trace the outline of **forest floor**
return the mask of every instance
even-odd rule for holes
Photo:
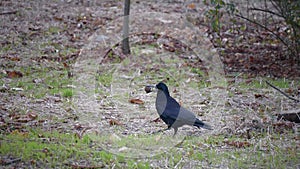
[[[300,85],[300,68],[294,58],[287,55],[284,46],[270,33],[242,20],[238,20],[234,25],[222,17],[224,25],[218,34],[212,32],[205,16],[208,8],[200,1],[131,1],[130,36],[131,54],[126,56],[121,53],[123,1],[108,0],[104,1],[51,1],[41,0],[28,2],[18,1],[0,1],[0,8],[0,80],[0,162],[3,168],[225,168],[300,168],[299,151],[300,145],[299,124],[278,118],[278,114],[289,113],[299,113],[300,109],[299,103],[287,98],[266,84],[267,80],[295,99],[299,99]],[[159,119],[155,109],[155,93],[146,93],[143,88],[149,84],[153,85],[163,80],[168,85],[171,95],[185,107],[193,111],[201,120],[213,126],[214,130],[210,131],[187,126],[181,127],[174,138],[172,130],[154,134],[159,130],[167,126]]]

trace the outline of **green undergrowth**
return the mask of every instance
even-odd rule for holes
[[[247,88],[262,89],[266,88],[270,88],[270,86],[265,82],[267,81],[278,88],[284,89],[287,88],[298,86],[300,85],[300,81],[298,80],[294,80],[282,78],[272,79],[274,78],[257,77],[253,78],[245,77],[239,77],[238,80],[230,84],[236,86],[237,86],[243,89]]]
[[[72,83],[73,83],[73,79],[68,77],[68,69],[56,70],[51,70],[51,68],[28,67],[21,67],[19,71],[24,75],[22,77],[12,78],[10,82],[5,85],[10,87],[13,92],[18,92],[28,97],[38,98],[42,98],[48,95],[54,95],[58,94],[64,97],[72,97],[74,94]],[[20,90],[12,90],[16,88]],[[3,86],[3,81],[0,82]]]
[[[122,167],[135,168],[152,168],[151,163],[155,161],[160,161],[165,163],[171,168],[177,167],[181,168],[185,166],[185,161],[191,161],[197,169],[198,167],[221,168],[295,168],[299,161],[299,152],[297,148],[296,140],[293,141],[294,133],[286,133],[285,138],[290,143],[287,145],[282,144],[282,136],[275,135],[264,135],[264,137],[247,140],[236,136],[226,137],[222,135],[215,135],[203,137],[188,136],[182,141],[162,153],[152,156],[140,158],[131,158],[121,153],[108,152],[103,149],[103,145],[98,142],[100,140],[108,140],[107,136],[95,135],[85,135],[80,138],[75,134],[71,133],[60,133],[56,131],[43,131],[39,129],[29,129],[28,132],[19,132],[17,130],[7,134],[1,134],[1,144],[0,153],[2,157],[19,158],[24,162],[33,166],[42,164],[42,166],[68,168],[80,161],[84,161],[87,167],[91,166],[124,168]],[[146,148],[148,144],[153,144],[153,142],[160,142],[156,135],[150,135],[146,134],[141,137],[145,139],[140,143],[135,136],[127,136],[121,140],[112,141],[118,145],[124,147],[141,144]],[[162,144],[156,143],[159,148]]]

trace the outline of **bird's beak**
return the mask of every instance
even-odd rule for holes
[[[147,85],[145,88],[146,93],[149,93],[155,91],[157,89],[156,86],[152,85]]]

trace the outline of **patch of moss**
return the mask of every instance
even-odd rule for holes
[[[62,96],[65,97],[71,97],[75,94],[74,93],[73,89],[67,89],[69,88],[65,89],[62,89]]]
[[[106,86],[106,87],[111,85],[113,76],[113,73],[103,73],[96,76],[96,81],[102,85]]]

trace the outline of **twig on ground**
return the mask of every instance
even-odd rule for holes
[[[0,15],[4,15],[15,14],[18,12],[16,11],[4,11],[0,13]]]
[[[19,162],[23,159],[21,158],[18,158],[10,160],[7,161],[3,160],[2,163],[4,165],[8,165]]]
[[[282,91],[278,88],[267,81],[266,82],[267,84],[282,94],[288,98],[295,101],[296,102],[300,102],[300,100],[294,98],[290,96],[284,92]]]

